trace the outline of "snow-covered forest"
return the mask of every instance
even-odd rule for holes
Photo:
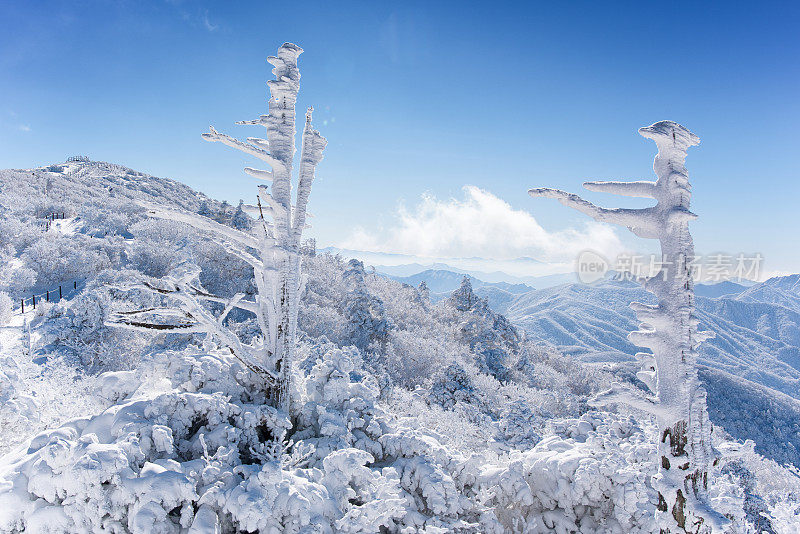
[[[240,140],[211,128],[204,138],[242,151],[243,168],[255,159],[271,169],[244,168],[254,194],[236,205],[215,200],[176,181],[150,176],[116,164],[77,158],[41,168],[0,170],[0,531],[4,533],[414,533],[654,533],[663,532],[796,533],[800,527],[799,285],[796,276],[776,279],[725,295],[698,296],[683,262],[692,252],[686,154],[698,139],[682,126],[664,120],[640,132],[657,143],[656,182],[590,182],[596,190],[654,198],[657,208],[637,211],[601,209],[573,195],[550,189],[531,190],[661,242],[669,273],[639,285],[611,280],[539,290],[483,285],[466,275],[445,292],[428,288],[439,278],[419,276],[413,285],[387,276],[356,259],[317,251],[314,241],[303,237],[307,214],[327,142],[312,124],[312,109],[296,118],[300,47],[286,43],[269,61],[274,68],[267,113],[236,128],[248,135],[265,126],[266,137]]]

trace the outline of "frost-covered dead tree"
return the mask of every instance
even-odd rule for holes
[[[208,141],[220,142],[268,164],[271,170],[244,167],[247,174],[271,183],[258,185],[258,206],[245,206],[259,218],[251,229],[238,229],[220,224],[206,217],[152,205],[146,205],[151,216],[186,223],[196,228],[220,244],[230,253],[242,259],[253,267],[257,294],[254,301],[247,301],[238,296],[233,299],[223,299],[206,293],[186,276],[170,280],[171,287],[157,291],[179,300],[183,311],[192,316],[185,321],[171,326],[180,329],[211,331],[223,339],[240,358],[246,359],[250,367],[269,379],[276,404],[284,409],[289,409],[291,369],[295,344],[301,280],[301,240],[307,217],[306,211],[316,167],[322,159],[326,141],[311,125],[312,108],[306,112],[298,172],[296,198],[292,198],[293,161],[296,150],[295,108],[300,78],[297,60],[303,49],[291,43],[284,43],[278,50],[277,56],[268,58],[275,79],[268,81],[269,90],[268,113],[255,120],[243,121],[236,124],[258,125],[266,127],[266,139],[250,137],[244,142],[218,132],[213,127],[202,137]],[[260,343],[246,346],[226,334],[219,318],[204,317],[192,300],[219,302],[226,306],[225,316],[231,307],[255,313],[262,333]]]
[[[530,189],[530,196],[553,198],[600,221],[622,225],[640,237],[660,240],[662,262],[658,272],[643,280],[643,287],[657,296],[658,305],[648,305],[636,302],[631,304],[641,322],[640,329],[628,336],[635,345],[649,348],[653,354],[641,353],[637,355],[645,361],[639,376],[655,394],[655,398],[635,396],[622,390],[611,390],[598,401],[604,403],[622,402],[653,413],[659,421],[659,471],[653,482],[659,494],[659,522],[664,532],[696,532],[709,529],[717,523],[718,517],[707,506],[706,494],[709,468],[712,462],[711,427],[707,414],[706,393],[699,381],[696,367],[697,347],[712,334],[697,330],[698,321],[694,314],[694,289],[690,267],[695,250],[687,224],[697,216],[690,211],[691,189],[684,164],[688,147],[699,144],[699,138],[682,126],[672,121],[662,121],[638,130],[641,135],[654,141],[659,149],[653,164],[658,181],[614,182],[588,182],[583,185],[592,191],[656,199],[655,206],[641,209],[609,209],[598,207],[576,195],[548,188]]]

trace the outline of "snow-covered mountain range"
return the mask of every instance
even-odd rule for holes
[[[709,403],[713,418],[728,421],[727,427],[739,438],[753,437],[752,431],[764,417],[786,427],[761,438],[758,443],[783,460],[798,462],[800,442],[800,275],[773,278],[750,287],[730,282],[715,284],[697,284],[696,306],[701,329],[714,331],[716,336],[700,346],[701,377],[709,390]],[[574,283],[513,293],[480,281],[473,281],[476,292],[487,299],[492,307],[522,329],[528,337],[581,360],[599,365],[613,364],[633,370],[634,355],[642,350],[627,340],[628,333],[636,329],[638,322],[629,304],[635,301],[652,303],[654,298],[636,283],[609,279],[592,285]],[[397,278],[414,284],[424,281],[431,287],[444,290],[465,275],[448,271],[423,271],[412,277]],[[721,404],[736,412],[730,413],[715,409]],[[764,401],[768,405],[763,409],[755,408]],[[735,428],[730,425],[734,421],[740,422]]]

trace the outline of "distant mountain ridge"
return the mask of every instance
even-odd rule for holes
[[[577,280],[574,273],[560,273],[552,276],[553,267],[533,258],[523,257],[504,260],[496,260],[478,257],[460,258],[420,258],[410,255],[347,249],[330,246],[318,249],[323,253],[329,253],[347,258],[355,258],[374,268],[379,272],[394,277],[406,277],[415,275],[427,270],[441,270],[470,275],[479,280],[489,283],[525,284],[540,287],[546,285],[535,282],[539,280],[547,281],[546,286]],[[569,270],[570,266],[558,266],[556,270]]]
[[[460,286],[462,280],[465,276],[470,279],[473,289],[484,287],[493,287],[514,294],[522,294],[535,289],[531,286],[523,283],[518,283],[514,284],[506,282],[487,282],[466,273],[461,273],[440,269],[429,269],[410,276],[395,276],[389,275],[389,277],[397,281],[417,287],[424,280],[431,292],[437,293],[453,291]]]
[[[724,281],[714,284],[705,284],[701,283],[695,285],[695,294],[699,296],[714,298],[729,295],[739,294],[747,289],[747,286],[729,281]]]

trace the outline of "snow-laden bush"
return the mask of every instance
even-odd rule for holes
[[[100,376],[104,397],[122,399],[99,416],[81,418],[34,438],[28,448],[17,452],[0,467],[0,531],[36,531],[46,524],[50,531],[107,530],[142,532],[177,532],[198,522],[216,524],[224,531],[301,532],[316,526],[318,532],[377,532],[382,526],[396,531],[399,524],[421,527],[426,523],[446,528],[471,508],[468,500],[461,495],[449,471],[435,459],[446,457],[440,448],[430,457],[430,440],[409,429],[392,433],[386,413],[375,405],[377,391],[370,378],[354,367],[355,356],[336,349],[327,351],[303,379],[299,427],[284,456],[276,445],[283,440],[291,424],[282,414],[267,405],[248,372],[224,352],[200,355],[164,353],[155,356],[150,373]]]
[[[19,266],[15,268],[2,269],[4,275],[3,282],[9,293],[17,297],[21,298],[34,287],[37,281],[37,273],[31,268],[23,266]]]
[[[46,286],[52,286],[62,282],[90,278],[98,272],[111,266],[111,262],[108,256],[103,250],[93,247],[89,242],[89,238],[79,235],[71,238],[57,234],[49,234],[29,246],[21,256],[24,265],[35,271],[37,283]]]
[[[176,244],[187,239],[190,233],[186,225],[176,224],[166,224],[162,221],[147,219],[134,224],[129,229],[134,238],[131,242],[127,252],[130,266],[148,276],[159,278],[163,277],[176,265],[185,259],[187,251],[179,249]]]
[[[127,202],[105,200],[101,202],[90,202],[81,205],[79,216],[83,224],[82,230],[99,237],[109,235],[129,236],[129,230],[130,226],[144,217],[139,207]]]
[[[457,435],[446,437],[428,429],[426,410],[418,404],[404,415],[380,401],[378,382],[363,366],[359,352],[327,345],[300,345],[293,421],[265,403],[261,383],[226,350],[198,354],[187,351],[156,353],[136,371],[105,373],[96,380],[97,395],[115,403],[98,416],[79,418],[46,432],[4,459],[0,468],[0,532],[36,532],[46,524],[51,531],[179,532],[183,529],[215,528],[220,532],[658,532],[653,523],[655,494],[647,482],[652,471],[652,440],[642,425],[628,417],[594,414],[553,424],[551,433],[528,451],[493,452],[460,447]],[[460,427],[470,433],[470,423],[451,421],[450,430]],[[444,421],[439,405],[431,405],[431,416]],[[401,394],[393,402],[409,400]]]
[[[467,372],[462,365],[456,363],[452,363],[435,375],[432,382],[429,395],[433,401],[446,409],[452,409],[458,402],[477,405],[481,402],[476,391],[476,387],[472,378]]]
[[[373,344],[377,344],[380,349],[385,348],[392,325],[387,319],[382,301],[369,292],[365,279],[366,275],[363,262],[353,259],[348,264],[347,269],[344,273],[344,278],[349,290],[343,306],[343,311],[347,321],[347,327],[346,334],[353,344],[361,350],[365,350]]]
[[[138,365],[138,356],[153,337],[109,326],[107,322],[114,311],[156,306],[161,301],[147,291],[121,291],[120,287],[139,280],[137,272],[126,270],[105,270],[97,275],[78,295],[71,299],[64,299],[53,306],[48,315],[47,333],[48,341],[55,347],[63,347],[76,356],[85,371],[132,369]]]
[[[3,292],[0,292],[0,326],[6,325],[10,320],[12,316],[13,302],[9,295]]]
[[[0,219],[0,244],[11,244],[17,252],[21,252],[43,236],[42,229],[36,225],[13,216]]]
[[[12,357],[7,356],[0,360],[0,430],[0,451],[8,450],[11,445],[16,443],[16,437],[27,435],[26,428],[35,417],[38,407],[34,398],[26,393],[19,366]]]
[[[79,415],[92,414],[98,407],[98,401],[88,392],[93,380],[75,371],[73,367],[66,365],[61,358],[53,357],[46,363],[35,364],[23,354],[28,349],[18,344],[0,347],[4,355],[0,359],[0,460],[0,465],[4,463],[3,455],[33,435],[47,428],[51,428]]]

